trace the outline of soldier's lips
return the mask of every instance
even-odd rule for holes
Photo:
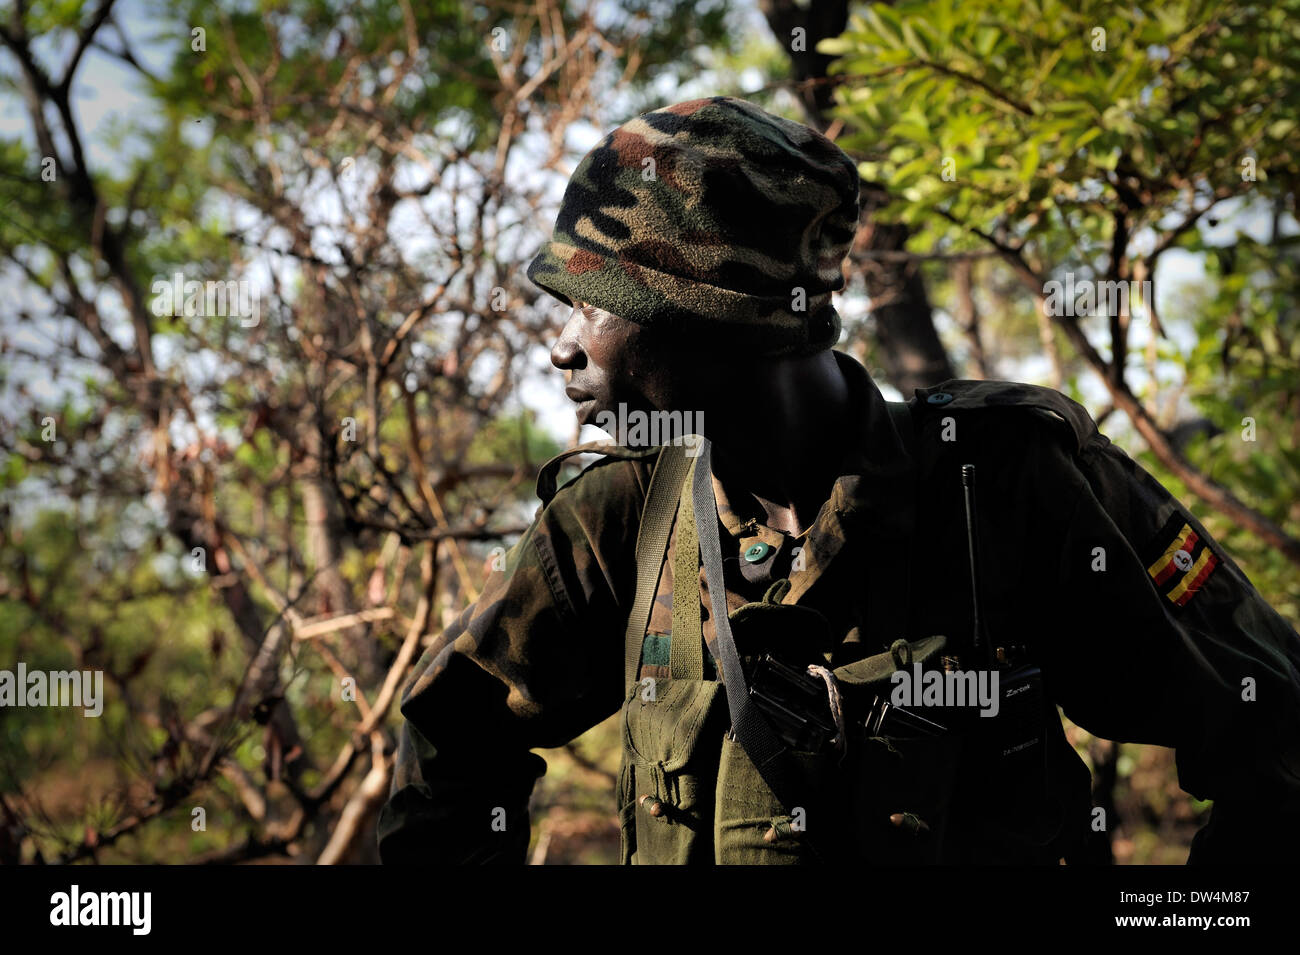
[[[593,410],[596,403],[595,397],[584,391],[571,386],[565,389],[566,396],[576,404],[575,415],[580,424],[586,424]]]

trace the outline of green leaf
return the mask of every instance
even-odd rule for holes
[[[904,21],[902,27],[902,34],[904,42],[920,59],[928,61],[931,57],[931,53],[910,22]]]
[[[975,41],[975,49],[981,57],[988,57],[992,51],[1000,36],[999,31],[992,27],[982,27],[977,30]]]
[[[1099,127],[1094,127],[1087,130],[1076,139],[1074,146],[1075,150],[1081,149],[1098,137],[1102,135],[1103,129]]]
[[[1298,126],[1294,119],[1284,118],[1276,121],[1269,125],[1267,132],[1270,137],[1278,140],[1282,140]]]
[[[817,43],[815,47],[816,51],[824,55],[837,56],[842,56],[852,50],[854,46],[845,36],[824,38]]]
[[[1039,167],[1041,157],[1037,143],[1031,142],[1026,145],[1020,164],[1019,172],[1022,179],[1028,179],[1032,177]]]
[[[867,8],[864,14],[878,40],[887,47],[898,49],[901,45],[898,32],[890,28],[885,22],[880,11],[887,11],[889,8],[878,8],[874,6]]]

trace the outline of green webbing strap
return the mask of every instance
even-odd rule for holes
[[[827,802],[826,794],[818,791],[792,761],[790,750],[776,735],[771,726],[751,699],[730,623],[720,541],[717,505],[711,475],[711,441],[702,440],[702,449],[692,476],[698,545],[696,549],[704,566],[713,616],[715,638],[732,725],[730,734],[742,748],[779,802],[792,814],[799,808],[805,809],[809,819],[818,820],[808,831],[805,842],[823,862],[829,859],[834,843],[833,833],[827,826],[831,814],[822,815]]]
[[[670,669],[672,679],[703,679],[703,645],[701,599],[698,583],[700,565],[695,520],[691,476],[696,458],[683,484],[677,515],[677,528],[674,551],[672,634],[670,645]]]
[[[628,693],[637,680],[643,643],[673,520],[674,510],[689,465],[684,446],[668,445],[662,449],[652,474],[638,532],[636,548],[637,575],[634,604],[629,614],[625,639],[625,685]]]

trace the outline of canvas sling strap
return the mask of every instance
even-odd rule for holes
[[[732,631],[727,603],[718,525],[719,521],[711,475],[711,442],[702,438],[702,447],[692,475],[696,534],[709,592],[716,647],[731,719],[731,736],[743,749],[776,798],[790,814],[800,807],[809,823],[802,840],[823,861],[828,861],[826,816],[822,811],[825,795],[815,791],[799,773],[788,748],[778,738],[751,698]],[[679,549],[683,542],[679,533]]]
[[[637,681],[644,639],[675,513],[683,494],[683,485],[692,461],[683,445],[667,445],[661,451],[652,475],[640,523],[635,553],[637,570],[634,602],[628,617],[625,639],[625,690],[630,693],[632,685]],[[900,402],[887,402],[888,409],[909,453],[913,453],[914,435],[913,424],[907,404]]]
[[[808,811],[809,819],[819,818],[814,806],[823,800],[802,784],[788,748],[781,742],[751,700],[731,628],[726,599],[716,500],[711,479],[711,442],[701,437],[698,457],[689,459],[683,446],[672,445],[664,447],[651,478],[636,547],[637,570],[636,593],[625,636],[626,687],[629,693],[638,675],[644,639],[675,513],[680,521],[674,581],[693,578],[698,572],[695,541],[708,585],[718,655],[732,724],[731,735],[743,748],[776,797],[789,811],[798,805]],[[676,592],[691,593],[697,591],[674,587],[674,638],[670,646],[670,668],[674,677],[695,676],[700,667],[702,637],[698,601],[691,614]],[[891,418],[908,452],[912,452],[914,436],[911,414],[906,403],[887,402]],[[824,841],[809,828],[807,843],[821,858],[828,858]]]
[[[677,539],[681,544],[674,549],[674,583],[672,597],[672,637],[670,641],[670,675],[673,680],[686,679],[703,679],[703,633],[700,597],[698,587],[676,585],[677,581],[697,581],[700,569],[694,503],[694,476],[699,466],[699,458],[692,461],[682,486],[680,501],[677,512]]]
[[[638,675],[642,647],[675,513],[679,521],[678,544],[674,558],[674,580],[693,580],[698,577],[701,551],[709,588],[719,656],[732,724],[732,736],[743,748],[779,801],[788,809],[802,807],[810,819],[823,822],[818,795],[802,788],[788,750],[775,736],[765,719],[749,702],[747,685],[730,628],[723,580],[716,500],[713,492],[708,441],[702,440],[700,455],[691,461],[680,446],[665,446],[651,478],[637,542],[637,587],[625,637],[626,684],[629,695]],[[697,587],[674,587],[673,636],[670,646],[670,668],[674,678],[698,678],[702,672],[703,639]],[[826,854],[816,847],[821,839],[804,840],[822,858]]]
[[[634,602],[628,617],[625,639],[625,691],[629,694],[637,680],[644,641],[675,511],[690,462],[686,455],[686,448],[680,445],[667,445],[661,451],[652,474],[640,523],[635,551],[637,570]]]
[[[691,489],[694,497],[695,528],[709,588],[717,648],[733,726],[732,732],[767,779],[765,765],[776,760],[784,748],[752,704],[731,630],[726,600],[716,504],[711,477],[711,442],[701,437],[702,449],[694,464]],[[892,419],[909,453],[912,449],[913,429],[910,411],[904,402],[886,402]],[[676,628],[677,614],[675,605],[674,624]]]

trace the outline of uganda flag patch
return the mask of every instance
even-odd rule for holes
[[[1175,512],[1156,537],[1146,558],[1148,562],[1147,570],[1158,590],[1176,606],[1185,606],[1204,584],[1218,563],[1218,559],[1206,542],[1192,527],[1180,511]]]

